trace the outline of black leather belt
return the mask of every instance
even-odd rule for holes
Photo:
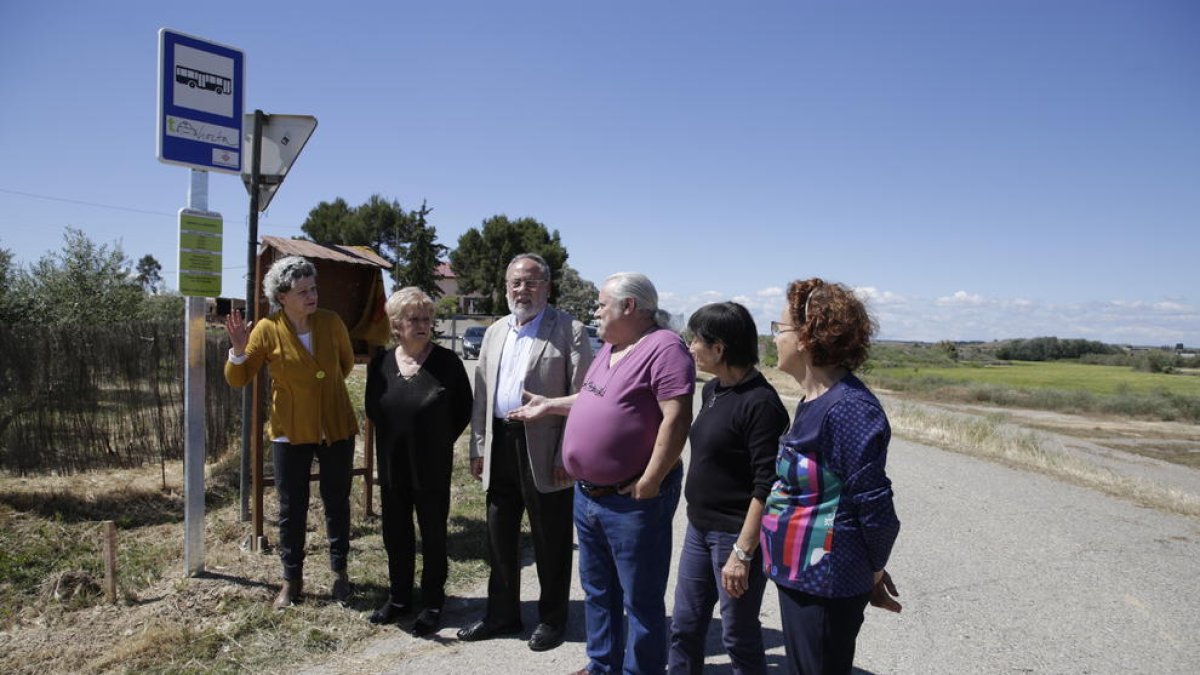
[[[616,493],[640,479],[645,471],[643,471],[624,481],[611,485],[599,485],[580,479],[576,481],[581,491],[587,496],[593,498],[597,498],[611,495]],[[683,463],[681,458],[672,467],[671,472],[681,469]]]
[[[616,494],[621,490],[638,480],[641,476],[641,473],[631,478],[616,484],[608,485],[599,485],[583,480],[578,480],[577,484],[582,492],[587,496],[591,498],[599,498]]]
[[[494,428],[502,428],[508,431],[524,430],[524,425],[523,421],[504,418],[493,417]]]

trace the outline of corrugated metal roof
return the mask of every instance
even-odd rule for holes
[[[308,258],[318,258],[353,264],[368,265],[388,269],[392,267],[391,263],[377,254],[369,248],[364,246],[334,245],[323,245],[311,241],[270,236],[262,236],[262,246],[273,248],[286,255],[296,255]]]

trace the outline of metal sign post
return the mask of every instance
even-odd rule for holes
[[[205,361],[205,322],[206,298],[220,295],[220,216],[208,213],[208,171],[239,173],[242,166],[241,142],[244,89],[244,54],[237,49],[164,28],[159,31],[158,109],[156,119],[157,158],[162,162],[192,167],[187,210],[180,214],[179,289],[187,297],[185,314],[184,447],[184,561],[187,574],[194,575],[204,571]]]
[[[250,197],[249,230],[247,253],[246,320],[256,319],[255,300],[258,296],[256,264],[257,258],[257,237],[259,213],[265,210],[317,125],[316,117],[292,115],[268,115],[257,109],[253,113],[245,115],[243,126],[247,130],[243,137],[243,155],[248,155],[248,161],[243,165],[242,178]],[[240,489],[242,522],[250,519],[251,474],[251,456],[255,441],[250,435],[257,426],[253,419],[258,403],[258,383],[254,382],[243,395],[242,422],[243,427]],[[256,536],[250,545],[253,550],[260,550],[259,542]]]
[[[251,471],[251,434],[253,413],[258,401],[257,395],[259,384],[256,380],[243,391],[242,412],[242,451],[240,460],[240,518],[242,522],[250,521]],[[259,211],[259,194],[256,186],[250,193],[251,198],[248,230],[246,300],[243,319],[248,323],[256,319],[257,277],[257,238]],[[252,116],[253,140],[250,144],[251,185],[258,186],[260,173],[261,131],[264,113],[256,109]],[[258,550],[257,541],[251,540],[251,550]]]
[[[184,475],[185,516],[184,562],[186,572],[193,576],[204,571],[204,502],[205,416],[205,298],[192,296],[186,299],[185,340],[186,366],[184,380],[184,414],[185,420]],[[208,173],[192,169],[189,193],[189,209],[207,212]]]

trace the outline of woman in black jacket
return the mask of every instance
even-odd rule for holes
[[[688,524],[678,569],[669,658],[669,673],[702,673],[705,641],[714,603],[720,602],[723,642],[736,673],[766,673],[766,664],[759,612],[766,582],[758,545],[761,513],[773,481],[778,440],[788,425],[788,415],[775,390],[755,367],[758,361],[758,335],[753,319],[741,304],[726,302],[703,306],[688,320],[692,339],[689,347],[698,368],[715,376],[703,388],[701,408],[690,429],[691,454],[685,490]]]
[[[414,510],[421,533],[422,548],[421,603],[423,608],[412,627],[414,635],[430,635],[440,627],[448,565],[446,544],[454,444],[471,419],[472,394],[465,368],[454,352],[432,342],[433,300],[418,288],[406,287],[394,293],[385,305],[397,347],[377,355],[369,364],[365,401],[366,413],[376,427],[376,452],[382,507],[382,533],[388,557],[390,591],[388,601],[369,616],[371,623],[391,623],[412,611],[416,547],[413,520]]]

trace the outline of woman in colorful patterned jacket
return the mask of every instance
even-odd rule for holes
[[[866,360],[874,327],[861,301],[846,287],[814,278],[790,283],[781,321],[771,323],[779,357],[778,368],[798,381],[804,394],[789,432],[782,439],[776,467],[777,479],[766,501],[761,530],[764,571],[777,584],[789,671],[795,673],[851,673],[856,640],[868,602],[890,611],[900,611],[896,590],[885,568],[900,526],[893,507],[891,483],[884,470],[891,429],[879,401],[852,372]]]

